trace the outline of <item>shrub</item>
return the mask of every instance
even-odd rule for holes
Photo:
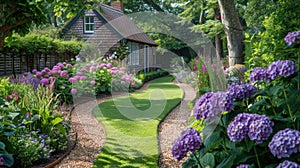
[[[251,83],[233,83],[227,90],[229,98],[234,100],[234,105],[232,111],[216,108],[217,102],[222,106],[230,104],[224,96],[216,97],[211,96],[217,93],[207,93],[201,96],[195,105],[194,110],[195,119],[200,126],[195,123],[194,128],[202,133],[200,133],[203,144],[199,150],[192,152],[187,161],[183,163],[182,167],[192,167],[199,164],[203,167],[209,166],[212,167],[236,167],[241,165],[245,165],[259,167],[274,167],[282,164],[281,157],[290,161],[299,162],[300,151],[298,147],[300,146],[299,132],[300,112],[300,93],[298,73],[295,63],[287,60],[279,60],[270,64],[267,71],[262,71],[266,74],[261,73],[257,73],[257,70],[250,71]],[[215,121],[205,115],[208,114],[207,110],[210,110],[209,114],[214,114]]]
[[[299,167],[300,149],[300,110],[300,83],[299,72],[295,62],[288,60],[280,60],[272,62],[268,67],[256,67],[249,71],[246,80],[252,83],[245,83],[239,79],[236,83],[231,83],[227,91],[228,94],[226,99],[222,96],[212,96],[220,92],[203,94],[195,104],[194,109],[195,122],[191,125],[200,133],[203,144],[201,148],[196,151],[191,151],[188,159],[183,163],[182,167],[191,167],[199,165],[203,167],[286,167],[290,166]],[[298,33],[292,33],[293,37],[289,34],[286,41],[289,46],[295,47],[299,40]],[[229,106],[228,99],[234,100],[234,105],[231,111],[220,107]],[[300,59],[299,55],[296,51],[296,56]],[[211,118],[207,114],[213,115]],[[174,158],[179,158],[175,154]]]

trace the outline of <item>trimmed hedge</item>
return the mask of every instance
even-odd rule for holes
[[[69,41],[65,41],[48,37],[45,35],[41,35],[33,33],[22,36],[24,37],[15,34],[5,40],[4,47],[0,49],[0,52],[5,53],[7,53],[15,55],[22,53],[25,55],[40,54],[56,54],[60,55],[62,54],[73,55],[77,55],[80,51],[83,43],[80,41],[75,41],[73,40]]]
[[[169,75],[169,72],[159,69],[155,71],[146,72],[146,73],[141,71],[136,74],[137,78],[139,78],[142,82],[143,83],[147,82],[154,79],[168,75]]]

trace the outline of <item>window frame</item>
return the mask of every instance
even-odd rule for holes
[[[90,34],[94,33],[95,29],[95,20],[94,18],[96,17],[92,16],[86,15],[84,17],[84,33],[89,34]],[[89,28],[90,29],[92,28],[92,30],[88,30],[87,29],[87,25]]]
[[[140,44],[131,42],[127,44],[130,44],[128,45],[130,53],[129,58],[129,65],[136,66],[140,65],[140,58],[139,60],[140,55],[139,55],[140,53],[139,52],[140,48],[139,50],[139,45]]]

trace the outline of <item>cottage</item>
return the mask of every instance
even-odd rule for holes
[[[157,45],[154,41],[126,16],[123,12],[123,6],[122,2],[117,2],[113,1],[110,6],[99,3],[94,10],[84,11],[73,18],[65,25],[62,31],[63,33],[64,39],[71,39],[73,36],[84,41],[94,43],[97,47],[103,56],[104,55],[111,51],[111,48],[115,48],[123,43],[127,45],[129,55],[126,61],[130,70],[138,71],[144,69],[149,69],[149,67],[155,67],[156,63],[156,49]]]

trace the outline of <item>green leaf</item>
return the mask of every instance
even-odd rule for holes
[[[233,151],[232,151],[231,155],[227,158],[225,158],[219,165],[218,164],[216,168],[225,168],[225,167],[227,168],[232,167],[233,164],[235,159],[236,159],[237,155],[237,152]]]
[[[226,139],[225,146],[230,149],[235,149],[236,146],[235,143],[229,140],[227,140]]]
[[[2,142],[0,142],[0,148],[1,150],[5,150],[5,144]]]
[[[203,130],[202,129],[203,137],[207,137],[209,136],[215,131],[218,124],[220,120],[220,118],[216,118],[215,120],[211,121],[205,121],[205,126]]]
[[[100,90],[101,92],[105,92],[106,91],[106,87],[104,86],[100,86]]]
[[[8,167],[11,167],[14,163],[14,159],[12,154],[4,153],[6,154],[0,154],[0,157],[3,157],[4,161],[4,165]]]
[[[10,112],[8,116],[12,118],[13,119],[19,115],[21,113],[14,112]]]
[[[265,166],[265,168],[273,168],[277,166],[277,164],[273,164]]]
[[[274,86],[269,89],[271,94],[274,96],[276,96],[279,91],[283,89],[283,86]]]
[[[62,124],[59,124],[55,126],[55,129],[59,131],[60,134],[65,134],[66,133],[66,129],[64,128]]]
[[[13,129],[12,131],[9,131],[2,133],[6,136],[12,136],[15,132]]]
[[[190,168],[197,165],[197,161],[195,159],[189,158],[182,164],[182,168]]]
[[[202,166],[204,167],[208,167],[208,166],[212,168],[213,167],[215,167],[215,159],[213,154],[212,153],[208,153],[204,155],[200,160]]]
[[[63,121],[64,120],[60,117],[56,117],[55,119],[51,121],[52,125],[56,125]]]
[[[216,145],[217,144],[219,144],[222,140],[222,138],[220,136],[220,131],[216,131],[214,132],[208,137],[204,140],[204,146],[209,149],[210,148]]]
[[[255,103],[249,108],[253,109],[251,108],[257,108],[266,104],[266,100],[264,98]]]

